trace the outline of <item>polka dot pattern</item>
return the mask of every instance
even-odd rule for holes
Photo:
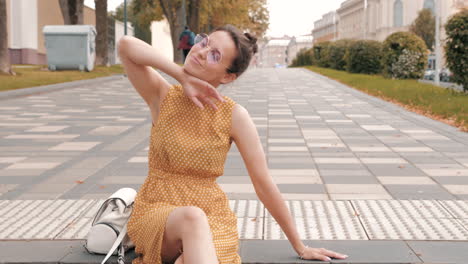
[[[162,242],[167,218],[171,211],[182,206],[197,206],[205,212],[208,218],[219,263],[224,264],[241,264],[241,259],[238,253],[238,241],[237,218],[234,212],[230,208],[227,196],[217,183],[216,178],[223,175],[226,158],[232,143],[230,136],[232,110],[236,102],[224,95],[225,103],[216,101],[217,111],[205,104],[205,108],[201,109],[192,102],[183,92],[183,88],[179,85],[174,85],[169,90],[160,107],[160,112],[157,123],[151,127],[150,144],[148,156],[149,166],[148,176],[139,190],[135,199],[134,208],[128,224],[128,235],[135,244],[135,251],[138,257],[133,260],[132,264],[162,264],[161,253]]]

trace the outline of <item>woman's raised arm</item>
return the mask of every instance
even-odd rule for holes
[[[123,36],[118,43],[118,52],[128,78],[137,91],[151,108],[155,106],[155,104],[159,103],[159,98],[168,90],[170,85],[153,67],[157,68],[173,77],[179,81],[182,75],[183,70],[180,66],[169,60],[157,49],[143,41],[134,37],[128,36]]]
[[[151,46],[142,40],[129,36],[123,36],[118,43],[118,52],[128,77],[132,84],[148,105],[152,111],[157,108],[160,100],[166,93],[171,85],[152,67],[158,69],[176,79],[183,86],[186,93],[199,107],[203,108],[201,101],[210,104],[215,110],[217,106],[205,97],[212,96],[219,100],[223,101],[222,97],[213,86],[206,82],[192,76],[185,72],[182,67],[165,57],[160,50]]]

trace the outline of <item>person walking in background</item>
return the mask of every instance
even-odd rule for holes
[[[178,49],[182,49],[184,58],[184,63],[187,56],[190,51],[190,50],[194,44],[194,42],[195,34],[187,27],[189,26],[185,26],[185,30],[180,34],[179,40],[179,44]]]

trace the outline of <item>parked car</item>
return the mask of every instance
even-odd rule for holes
[[[451,82],[453,75],[453,74],[449,69],[445,68],[442,68],[439,74],[440,81],[443,82]],[[434,81],[435,77],[435,70],[430,69],[426,69],[424,73],[423,79],[425,80],[429,80]]]
[[[426,80],[434,80],[435,75],[435,71],[430,69],[426,69],[424,73],[423,79]]]
[[[449,69],[445,68],[443,69],[442,69],[439,76],[440,76],[440,81],[445,82],[451,82],[452,78],[453,78],[453,74]]]

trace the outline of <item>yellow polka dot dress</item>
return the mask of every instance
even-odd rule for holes
[[[238,241],[237,218],[230,208],[228,198],[217,183],[215,179],[223,174],[225,161],[232,142],[230,136],[232,109],[236,103],[230,98],[224,95],[225,103],[216,101],[217,111],[206,103],[203,110],[195,105],[192,100],[183,93],[183,88],[179,85],[173,85],[169,90],[160,107],[160,113],[156,124],[152,126],[151,130],[149,152],[149,170],[148,175],[136,196],[133,211],[128,223],[128,235],[135,244],[135,253],[139,256],[133,260],[132,264],[162,264],[161,249],[166,220],[171,211],[181,206],[197,206],[205,212],[208,218],[219,263],[224,264],[241,264],[241,259],[238,253]]]

